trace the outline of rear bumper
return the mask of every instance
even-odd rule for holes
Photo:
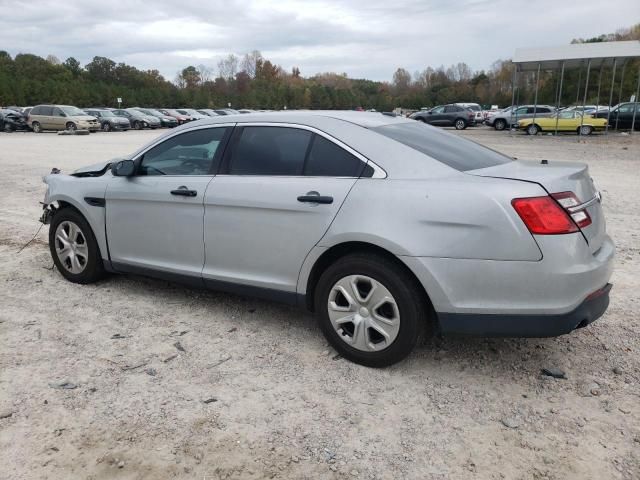
[[[594,292],[575,309],[563,314],[540,315],[494,314],[480,314],[444,313],[438,314],[441,331],[444,335],[452,334],[494,337],[551,337],[566,334],[578,328],[585,327],[599,318],[604,314],[609,304],[609,291],[613,285],[609,284]]]

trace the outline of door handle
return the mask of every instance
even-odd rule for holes
[[[300,202],[312,203],[323,204],[333,204],[333,196],[322,196],[316,193],[317,194],[310,194],[298,196],[297,199]]]
[[[172,190],[169,192],[173,195],[190,197],[194,197],[197,196],[197,191],[188,189],[186,186],[181,186],[177,188],[179,189]]]

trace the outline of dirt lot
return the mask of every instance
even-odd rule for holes
[[[406,479],[639,479],[640,471],[640,136],[596,136],[580,141],[574,136],[533,138],[479,128],[465,130],[462,134],[519,158],[586,160],[603,195],[609,230],[618,247],[611,307],[605,316],[590,327],[557,339],[445,339],[423,343],[407,361],[386,370],[371,370],[338,358],[321,336],[309,314],[276,304],[219,293],[197,291],[160,281],[130,277],[112,277],[94,286],[80,286],[65,282],[52,265],[46,242],[47,228],[20,254],[18,249],[35,234],[44,188],[40,178],[54,166],[67,170],[130,152],[153,138],[158,132],[99,133],[84,137],[49,134],[0,134],[0,477],[8,479],[321,478]],[[568,379],[554,379],[540,374],[545,366],[565,370]]]

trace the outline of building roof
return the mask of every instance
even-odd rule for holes
[[[616,58],[618,65],[631,58],[640,58],[640,41],[618,41],[616,42],[604,42],[573,44],[554,47],[545,47],[523,48],[516,49],[513,61],[519,71],[526,71],[537,70],[539,64],[542,70],[560,69],[563,61],[565,62],[565,69],[586,66],[591,59],[591,66],[597,68],[601,66],[610,66]]]

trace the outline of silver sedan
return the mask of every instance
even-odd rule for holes
[[[600,196],[585,165],[558,161],[518,161],[457,136],[414,121],[375,113],[331,111],[255,113],[207,118],[172,130],[125,158],[105,161],[67,175],[55,170],[43,180],[48,185],[42,221],[50,224],[50,250],[58,270],[68,280],[79,283],[95,282],[107,272],[143,274],[202,287],[256,296],[296,304],[314,311],[325,337],[343,357],[374,368],[393,364],[409,354],[420,336],[437,333],[497,336],[553,336],[568,333],[599,318],[607,308],[615,247],[606,232]]]

